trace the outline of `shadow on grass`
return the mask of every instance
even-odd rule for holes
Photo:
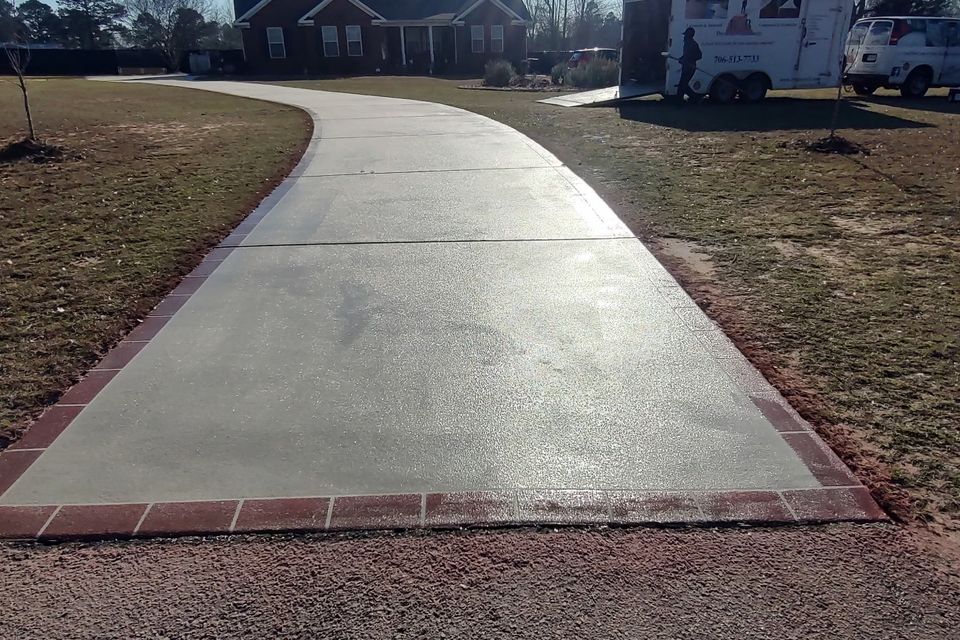
[[[718,105],[708,103],[679,105],[665,100],[647,100],[622,103],[618,108],[621,118],[690,131],[762,131],[820,129],[829,128],[835,101],[822,99],[769,98],[758,104],[744,104]],[[929,127],[929,124],[871,110],[859,102],[844,100],[841,105],[838,127],[846,129],[888,129]]]
[[[411,73],[353,74],[312,74],[278,75],[274,74],[264,75],[245,74],[241,75],[227,75],[215,77],[213,79],[259,82],[279,82],[344,80],[375,81],[387,79],[438,80],[458,81],[469,80],[475,80],[481,77],[482,73],[478,72],[471,74],[439,74],[435,75]]]
[[[860,102],[866,104],[881,104],[885,106],[939,113],[944,113],[960,115],[960,103],[950,103],[945,96],[928,96],[916,99],[909,99],[897,96],[881,95],[867,97],[847,98],[853,102]]]

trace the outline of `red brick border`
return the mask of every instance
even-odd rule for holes
[[[123,367],[133,360],[162,329],[237,246],[239,242],[249,233],[292,187],[291,180],[285,180],[260,202],[257,208],[242,221],[229,235],[207,254],[198,266],[190,273],[126,336],[118,343],[78,382],[70,388],[29,427],[22,437],[0,453],[0,496],[8,489],[112,380]],[[9,526],[0,518],[0,538],[8,531],[13,532],[20,530],[24,514],[33,512],[23,511],[11,516],[13,524]]]
[[[800,521],[811,514],[820,516],[833,515],[835,519],[855,521],[865,519],[887,520],[886,516],[857,478],[842,461],[816,433],[812,426],[803,419],[696,304],[660,264],[655,268],[646,268],[645,274],[667,301],[681,323],[693,332],[724,373],[751,401],[757,409],[772,425],[828,493],[808,493],[801,504],[791,491],[782,492],[790,497],[785,504]],[[814,494],[822,497],[823,503],[816,507],[809,500]],[[771,521],[779,520],[783,513],[767,511]],[[842,512],[846,517],[839,517]]]
[[[326,532],[350,530],[400,530],[424,528],[442,529],[468,526],[627,525],[689,525],[826,523],[838,521],[881,521],[887,519],[863,486],[779,491],[633,492],[584,490],[532,490],[317,497],[130,504],[0,506],[0,538],[58,540],[278,532]]]
[[[712,357],[778,432],[824,487],[809,489],[773,491],[688,491],[516,490],[362,496],[323,496],[131,504],[41,505],[0,506],[0,538],[60,540],[250,532],[362,530],[374,529],[445,528],[474,525],[639,524],[715,525],[725,523],[808,523],[842,521],[884,521],[887,517],[844,464],[703,313],[661,266],[646,265],[646,274],[674,310],[680,322],[696,334]],[[91,371],[33,424],[21,439],[0,454],[0,492],[1,496],[66,428],[125,365],[132,361],[294,184],[285,180],[239,225]],[[291,178],[313,154],[309,147]]]

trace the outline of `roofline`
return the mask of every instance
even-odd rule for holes
[[[477,0],[461,13],[455,14],[453,19],[449,20],[410,19],[388,20],[360,0],[346,0],[372,17],[371,23],[380,26],[397,26],[418,24],[425,25],[444,25],[449,24],[460,26],[465,25],[464,18],[482,4],[489,1],[506,13],[514,18],[511,22],[511,26],[530,26],[532,22],[523,18],[500,0]],[[261,0],[233,22],[234,27],[243,29],[251,27],[249,19],[270,3],[273,0]],[[300,26],[314,26],[313,17],[334,1],[332,0],[323,0],[301,17],[296,23]]]
[[[520,26],[531,27],[534,23],[531,21],[527,21],[520,19],[513,19],[510,23],[511,26]],[[465,26],[466,22],[463,20],[455,20],[448,23],[454,26]]]
[[[261,0],[243,14],[237,17],[234,22],[234,26],[244,25],[249,26],[248,19],[254,15],[272,1],[270,0]]]
[[[909,19],[930,19],[954,21],[960,21],[960,17],[944,16],[911,16],[889,15],[878,15],[874,16],[866,16],[859,19],[856,21],[859,22],[869,20],[888,19],[886,20],[898,19],[902,20]]]
[[[240,28],[250,28],[249,19],[270,3],[273,0],[261,0],[233,22],[233,26]],[[322,0],[319,4],[298,20],[298,24],[310,23],[313,16],[331,3],[334,0]],[[383,17],[360,0],[346,0],[374,18],[383,20]]]
[[[452,24],[452,21],[448,19],[431,19],[398,19],[390,20],[386,19],[380,20],[371,20],[372,25],[388,27],[393,26],[426,26],[430,25],[437,26],[444,26]]]
[[[526,25],[526,21],[518,14],[506,5],[500,0],[477,0],[465,10],[455,16],[452,22],[462,21],[466,16],[472,12],[483,3],[489,1],[509,15],[513,16],[516,20],[524,22]]]
[[[313,17],[329,5],[334,0],[323,0],[298,20],[298,24],[302,26],[311,26],[313,23]],[[380,20],[384,20],[383,16],[365,4],[360,0],[347,0],[372,18]]]

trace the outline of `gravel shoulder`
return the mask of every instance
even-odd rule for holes
[[[1,638],[445,638],[949,638],[960,628],[960,578],[941,557],[919,547],[914,533],[893,527],[840,525],[831,527],[709,530],[520,530],[352,537],[245,537],[77,545],[0,547],[0,575],[6,603]]]

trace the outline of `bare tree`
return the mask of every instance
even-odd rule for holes
[[[563,0],[563,14],[560,23],[562,31],[562,40],[565,46],[569,46],[567,39],[567,31],[569,20],[568,0]]]
[[[579,46],[594,46],[593,37],[610,15],[618,19],[621,13],[621,0],[531,0],[529,3],[533,25],[532,36],[533,46],[548,50],[560,49]],[[615,40],[611,45],[619,41],[619,34]]]
[[[3,48],[12,70],[16,75],[19,87],[22,94],[25,113],[28,126],[28,137],[29,141],[35,141],[36,137],[25,76],[26,70],[29,64],[31,55],[28,39],[24,33],[18,31],[13,42],[4,43]]]
[[[202,29],[206,26],[205,20],[218,14],[222,7],[215,4],[213,0],[126,0],[127,15],[131,23],[131,31],[135,34],[140,32],[145,36],[138,39],[146,42],[136,42],[141,46],[148,43],[162,50],[171,65],[175,67],[184,49],[194,46],[200,37]]]
[[[534,38],[538,46],[548,50],[558,49],[567,45],[561,41],[564,36],[565,28],[562,24],[565,19],[563,5],[566,0],[534,0],[532,14],[534,21]]]

